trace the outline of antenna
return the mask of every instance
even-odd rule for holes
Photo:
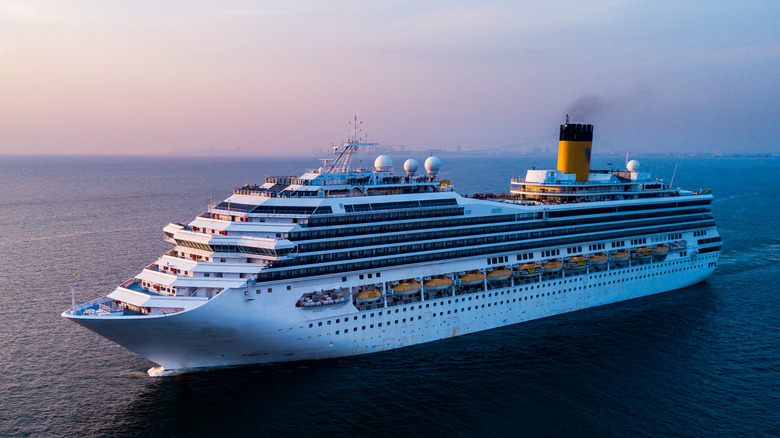
[[[669,186],[669,188],[672,188],[673,186],[673,182],[675,177],[678,164],[677,162],[675,165],[675,166],[671,180]]]
[[[568,125],[569,123],[569,115],[567,112],[565,115],[565,125]]]
[[[349,122],[352,127],[350,131],[352,132],[352,137],[347,141],[350,143],[358,143],[360,139],[358,134],[362,131],[361,127],[363,122],[358,120],[356,115],[354,115],[354,120]]]

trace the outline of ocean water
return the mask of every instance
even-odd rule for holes
[[[190,220],[214,200],[224,199],[235,186],[261,181],[265,174],[297,174],[307,167],[318,167],[317,160],[258,158],[0,157],[0,436],[423,436],[773,437],[780,435],[780,205],[780,158],[640,158],[643,167],[668,180],[676,167],[675,185],[690,188],[711,187],[716,198],[712,208],[725,244],[718,270],[707,281],[682,290],[390,352],[314,362],[215,369],[151,377],[147,372],[154,364],[58,316],[70,306],[70,284],[75,281],[79,303],[106,294],[169,249],[161,230],[169,222]],[[554,168],[553,157],[444,157],[440,178],[452,180],[459,193],[507,191],[509,177],[523,175],[527,167]],[[595,156],[596,167],[613,158]]]

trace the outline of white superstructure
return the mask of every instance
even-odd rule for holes
[[[170,224],[163,230],[174,248],[106,296],[65,311],[62,315],[168,369],[319,359],[375,352],[413,345],[685,287],[701,281],[714,271],[722,245],[709,209],[712,195],[673,189],[639,171],[638,162],[629,172],[592,171],[582,178],[561,170],[530,170],[524,179],[512,180],[510,196],[463,197],[435,178],[442,162],[434,156],[424,162],[425,175],[415,175],[419,163],[411,159],[404,164],[405,176],[392,175],[392,159],[380,155],[371,170],[351,169],[351,154],[364,145],[354,138],[336,151],[338,158],[298,177],[266,177],[264,185],[246,185],[187,224]],[[564,139],[572,125],[561,126],[561,144],[580,146],[581,138]]]

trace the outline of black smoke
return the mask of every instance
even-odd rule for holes
[[[595,95],[586,95],[580,97],[577,99],[567,107],[566,112],[569,116],[570,123],[592,123],[592,119],[606,108],[606,102],[602,99]]]

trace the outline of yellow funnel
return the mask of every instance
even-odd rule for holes
[[[576,182],[582,182],[587,181],[590,171],[590,163],[593,132],[593,125],[587,124],[567,124],[560,126],[558,158],[557,169],[564,173],[572,174],[576,174]]]

